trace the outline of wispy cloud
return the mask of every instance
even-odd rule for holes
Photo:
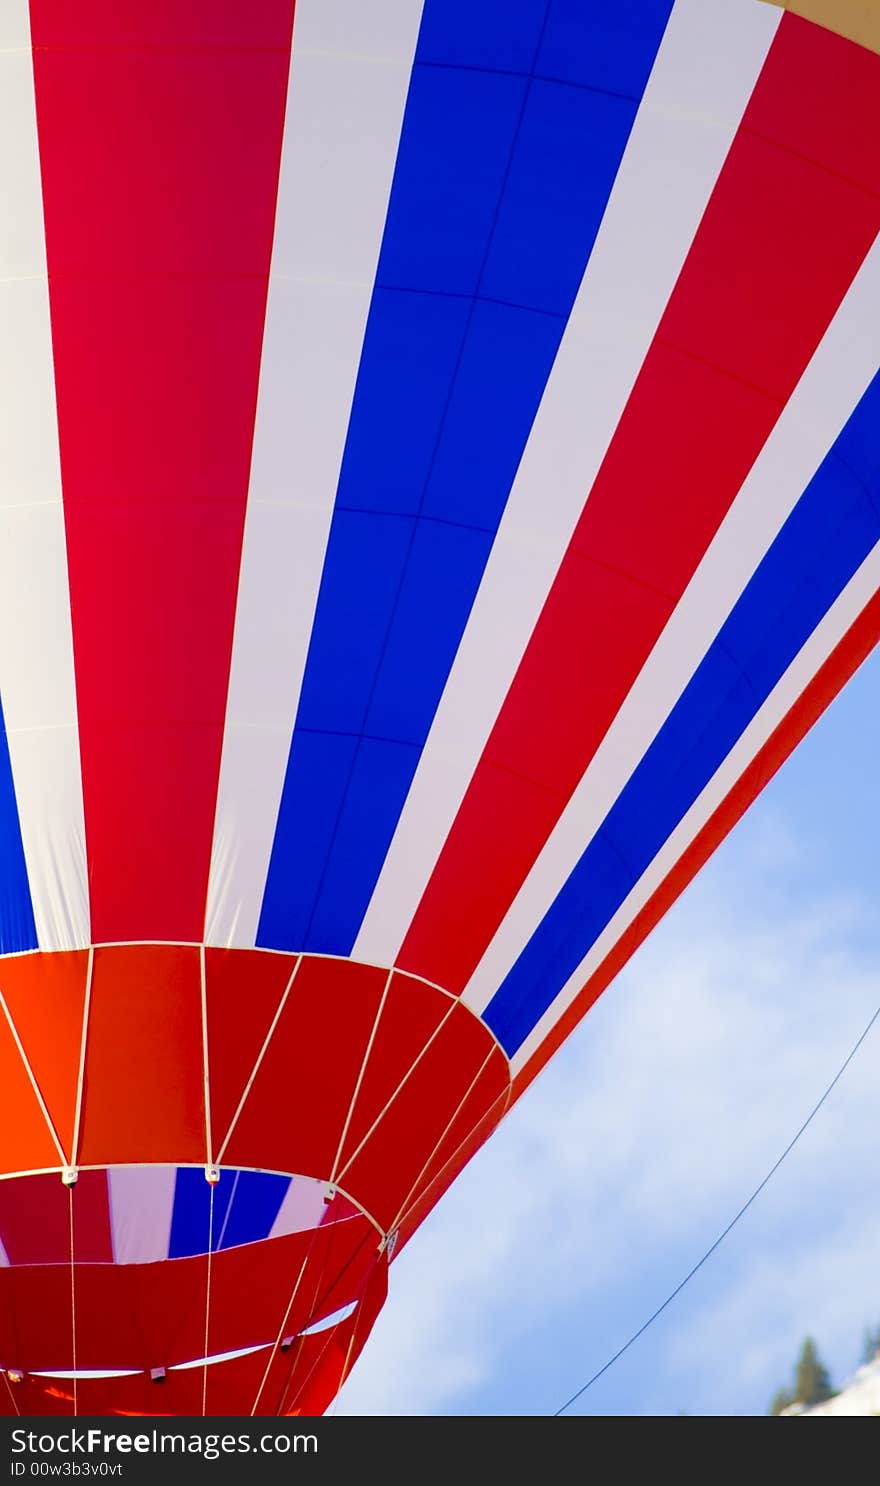
[[[688,896],[605,996],[393,1266],[389,1302],[338,1407],[340,1413],[547,1412],[590,1374],[684,1274],[772,1164],[844,1057],[880,996],[862,904],[842,897],[811,897],[794,905],[780,884],[796,875],[797,845],[769,813]],[[873,1289],[880,1222],[874,1171],[880,1032],[876,1033],[771,1187],[662,1323],[584,1401],[597,1411],[747,1411],[761,1408],[786,1373],[804,1326],[814,1329],[843,1368],[853,1364],[859,1329],[880,1301]]]

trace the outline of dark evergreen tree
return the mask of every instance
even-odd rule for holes
[[[797,1400],[807,1406],[822,1402],[831,1397],[833,1393],[830,1377],[818,1354],[814,1340],[808,1336],[804,1342],[795,1369],[794,1395]]]
[[[833,1396],[834,1390],[827,1370],[819,1357],[813,1338],[808,1336],[804,1341],[795,1366],[793,1389],[779,1389],[771,1402],[769,1413],[777,1416],[794,1403],[808,1407],[824,1401]]]

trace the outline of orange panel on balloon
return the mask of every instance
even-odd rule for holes
[[[86,1164],[122,1164],[136,1162],[206,1162],[206,1146],[200,968],[198,948],[187,946],[126,946],[96,949],[88,1032],[79,1163]]]
[[[485,1059],[496,1044],[482,1023],[459,1002],[359,1153],[354,1155],[340,1168],[339,1184],[367,1209],[386,1232],[458,1110]]]
[[[20,1172],[60,1167],[61,1161],[5,1016],[0,1013],[0,1088],[3,1092],[4,1119],[0,1121],[0,1173]]]
[[[295,956],[265,952],[207,948],[206,953],[206,990],[212,1139],[215,1156],[223,1141],[297,961]]]
[[[2,991],[30,1065],[64,1150],[70,1152],[72,1143],[88,959],[86,950],[18,956],[4,960],[2,971]]]
[[[252,1166],[325,1178],[330,1175],[388,973],[373,967],[329,959],[304,959],[226,1152],[223,1163],[232,1166]]]

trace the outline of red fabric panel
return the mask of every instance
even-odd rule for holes
[[[0,1013],[0,1087],[3,1091],[4,1118],[0,1123],[0,1173],[61,1167],[60,1159],[4,1014]]]
[[[499,1120],[505,1107],[503,1097],[510,1086],[509,1064],[500,1049],[496,1048],[490,1060],[479,1076],[467,1098],[419,1178],[415,1189],[407,1194],[402,1204],[402,1209],[394,1224],[404,1222],[411,1211],[420,1206],[421,1200],[436,1180],[442,1177],[447,1166],[451,1166],[459,1153],[469,1142],[474,1132],[482,1123],[488,1111],[497,1106]]]
[[[406,1076],[451,1007],[450,998],[434,988],[396,973],[392,977],[352,1115],[339,1163],[341,1170]]]
[[[880,639],[880,595],[876,595],[861,614],[697,837],[560,1019],[514,1081],[512,1099],[518,1099],[686,887]]]
[[[207,1161],[204,1103],[204,1074],[199,953],[196,947],[136,945],[96,949],[88,1030],[79,1161],[85,1164],[121,1164],[144,1161],[178,1163]]]
[[[70,584],[93,936],[98,942],[132,939],[200,940],[202,932],[274,219],[292,23],[292,0],[190,7],[110,5],[71,8],[57,0],[32,0],[34,68]]]
[[[360,1151],[342,1165],[339,1182],[387,1232],[453,1116],[494,1043],[484,1025],[459,1003]]]
[[[211,1114],[214,1154],[219,1151],[296,963],[296,956],[241,950],[208,949],[206,953],[206,991]]]
[[[543,846],[798,381],[880,226],[880,155],[872,145],[880,126],[880,57],[801,24],[782,24],[549,597],[398,958],[400,965],[456,991],[463,989]]]
[[[89,0],[88,5],[71,6],[68,0],[31,0],[31,35],[34,48],[106,47],[110,38],[118,48],[150,46],[167,48],[240,47],[284,50],[290,46],[291,4],[272,1],[255,6],[236,0],[212,0],[211,5],[181,4],[179,0],[149,0],[149,4],[119,5],[118,0]]]
[[[281,1332],[291,1335],[354,1298],[374,1262],[380,1238],[366,1218],[337,1222],[310,1234],[292,1235],[222,1252],[213,1259],[209,1352],[222,1352],[253,1343],[275,1340]]]
[[[374,1264],[380,1239],[363,1217],[333,1224],[314,1233],[293,1235],[219,1252],[212,1258],[209,1354],[275,1340],[281,1329],[293,1334],[359,1296]],[[75,1271],[78,1369],[149,1368],[194,1360],[204,1355],[207,1258],[199,1256],[147,1265],[77,1264]],[[3,1267],[0,1274],[0,1360],[11,1358],[25,1370],[62,1370],[72,1368],[70,1267],[69,1263]]]
[[[4,959],[2,971],[2,991],[32,1070],[63,1148],[69,1155],[72,1145],[88,956],[85,950],[16,956]]]
[[[58,1173],[49,1175],[26,1177],[0,1182],[0,1238],[12,1265],[70,1264],[70,1191],[63,1184]],[[78,1262],[111,1263],[113,1258],[106,1171],[81,1172],[73,1194],[74,1254]]]
[[[305,958],[223,1159],[228,1166],[257,1166],[327,1179],[331,1171],[388,972],[348,961]]]
[[[300,1341],[278,1412],[290,1416],[321,1416],[331,1404],[361,1352],[387,1296],[388,1276],[387,1262],[383,1256],[373,1268],[358,1306],[352,1316],[324,1333],[304,1338]]]

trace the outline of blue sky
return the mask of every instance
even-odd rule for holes
[[[880,1002],[880,703],[880,653],[869,660],[432,1215],[392,1268],[389,1301],[336,1409],[339,1414],[541,1414],[551,1412],[616,1350],[699,1258],[784,1148]],[[875,1152],[880,1089],[879,1023],[803,1139],[757,1202],[684,1293],[572,1410],[591,1414],[760,1414],[788,1375],[802,1336],[810,1330],[838,1383],[856,1367],[864,1325],[880,1321],[880,1191]]]

